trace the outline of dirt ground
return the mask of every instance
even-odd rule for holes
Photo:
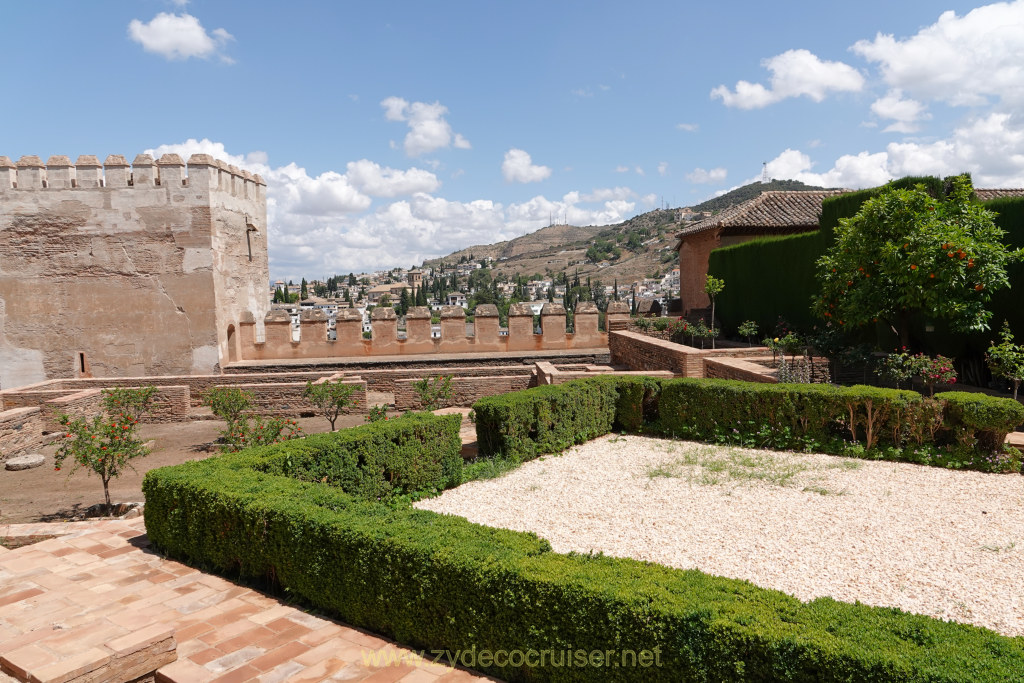
[[[0,524],[63,521],[82,516],[90,506],[104,501],[102,484],[99,477],[82,468],[71,473],[71,462],[66,460],[61,471],[54,471],[54,455],[58,445],[53,444],[37,450],[48,458],[42,467],[12,472],[0,467]],[[144,474],[151,469],[209,457],[219,452],[214,443],[224,426],[222,421],[203,420],[198,421],[140,425],[139,436],[146,441],[153,440],[151,455],[133,461],[134,471],[128,470],[110,483],[111,500],[115,503],[144,501],[141,486]],[[304,433],[327,432],[330,425],[324,418],[302,418],[298,421]],[[365,423],[364,415],[347,415],[339,418],[336,427],[341,428]]]

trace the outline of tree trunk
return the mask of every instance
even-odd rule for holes
[[[710,326],[713,332],[715,321],[715,300],[713,296],[711,299],[711,322]],[[715,349],[715,338],[712,334],[712,348]]]
[[[910,316],[908,312],[904,310],[899,313],[897,323],[897,332],[900,345],[909,351],[912,349],[910,331]]]
[[[107,515],[109,516],[112,511],[112,505],[110,496],[109,491],[109,478],[104,477],[102,481],[104,489],[105,502]]]

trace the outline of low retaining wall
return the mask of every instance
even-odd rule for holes
[[[306,386],[306,382],[291,382],[287,383],[261,384],[237,384],[232,387],[250,392],[253,396],[253,406],[259,414],[289,417],[309,417],[317,414],[313,406],[303,396]],[[343,383],[358,387],[352,396],[353,403],[352,412],[362,413],[367,411],[367,400],[366,396],[367,384],[365,380],[346,378]]]
[[[537,385],[556,385],[577,379],[581,379],[603,374],[626,375],[639,375],[655,377],[670,378],[675,376],[672,372],[655,370],[645,371],[617,371],[608,366],[582,366],[556,367],[549,363],[542,362],[537,364]]]
[[[211,388],[219,386],[252,385],[313,381],[336,374],[336,370],[326,368],[322,370],[267,373],[241,373],[226,375],[176,375],[144,377],[59,379],[19,388],[0,391],[0,400],[3,408],[42,405],[47,400],[85,389],[97,389],[154,386],[159,387],[187,387],[191,406],[200,406],[202,395]]]
[[[768,383],[778,383],[773,369],[747,360],[728,358],[706,358],[704,362],[705,377]]]
[[[0,411],[0,466],[4,463],[9,457],[33,450],[45,444],[46,440],[43,429],[45,422],[40,409],[35,407],[26,407]]]
[[[765,355],[769,353],[764,347],[747,347],[712,349],[700,349],[627,331],[614,331],[609,333],[609,346],[613,365],[625,366],[632,370],[641,371],[666,370],[678,376],[699,378],[707,376],[705,366],[705,359],[717,360]]]
[[[523,390],[536,385],[533,375],[516,374],[478,377],[452,377],[451,384],[453,396],[449,406],[470,406],[482,397]],[[423,408],[413,385],[419,379],[401,379],[394,382],[395,406],[397,410],[418,410]]]

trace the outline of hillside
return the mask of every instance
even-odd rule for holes
[[[441,258],[424,261],[426,269],[443,263],[456,264],[461,260],[494,259],[493,269],[498,276],[550,276],[561,272],[574,273],[610,284],[617,280],[621,284],[630,283],[638,279],[662,274],[678,265],[675,234],[680,228],[678,209],[658,209],[634,217],[619,224],[604,226],[552,225],[514,239],[489,245],[477,245],[460,250]],[[803,190],[820,189],[796,181],[782,180],[765,184],[755,183],[741,187],[692,207],[696,211],[719,211],[757,196],[760,192],[768,190]]]
[[[720,196],[712,198],[692,207],[695,212],[709,211],[714,212],[720,211],[754,198],[766,191],[796,191],[834,189],[807,185],[799,181],[793,180],[773,180],[768,183],[755,182],[735,189]]]

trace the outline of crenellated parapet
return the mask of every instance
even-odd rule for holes
[[[111,154],[101,163],[96,155],[80,155],[74,163],[66,155],[53,155],[44,163],[40,157],[33,155],[22,156],[16,163],[6,156],[0,156],[0,192],[11,190],[38,190],[115,188],[191,187],[223,192],[239,198],[264,201],[266,184],[261,176],[227,164],[207,154],[192,154],[186,163],[178,154],[168,153],[155,160],[150,154],[138,154],[130,164],[123,155]]]
[[[411,307],[407,313],[405,337],[401,338],[398,332],[398,317],[391,307],[384,306],[373,309],[371,316],[372,331],[367,340],[362,333],[363,317],[354,309],[340,309],[335,320],[336,339],[329,339],[325,315],[319,311],[305,311],[300,314],[298,335],[294,334],[290,315],[285,311],[270,311],[265,318],[266,342],[257,342],[255,321],[244,320],[240,323],[241,341],[241,360],[267,360],[341,358],[376,356],[410,356],[426,354],[456,354],[605,349],[608,344],[607,333],[599,330],[599,310],[592,302],[577,305],[574,318],[575,332],[566,332],[566,310],[559,304],[545,303],[540,315],[540,333],[534,332],[534,317],[530,305],[520,303],[510,306],[507,331],[499,329],[499,312],[495,305],[481,305],[474,312],[473,333],[467,332],[466,312],[459,306],[444,307],[441,311],[440,337],[431,337],[430,310],[424,307]],[[610,312],[607,317],[610,325],[624,324],[629,315],[628,307],[623,311]]]

